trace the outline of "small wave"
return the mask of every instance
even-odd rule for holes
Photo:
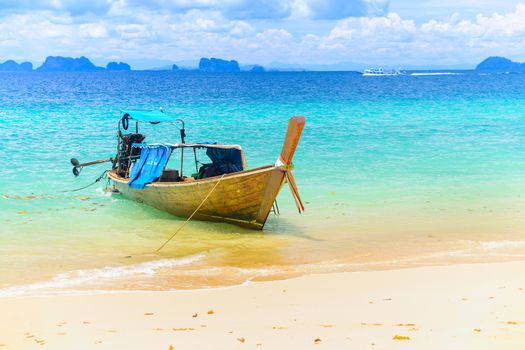
[[[134,265],[98,268],[99,269],[78,270],[66,273],[59,274],[49,281],[19,286],[9,287],[0,290],[0,297],[24,295],[33,292],[56,290],[81,285],[90,282],[99,282],[139,275],[151,276],[155,275],[156,271],[161,268],[167,268],[191,264],[204,258],[204,255],[197,255],[176,259],[165,259],[147,262]]]
[[[463,75],[463,73],[449,72],[426,72],[424,73],[412,73],[409,75],[414,76],[431,76],[448,75]]]
[[[454,257],[491,257],[514,258],[521,258],[525,257],[525,240],[504,240],[502,241],[466,241],[468,248],[440,253],[433,254],[434,258],[444,254]]]
[[[488,250],[502,249],[509,248],[521,248],[525,247],[525,240],[515,240],[517,241],[509,240],[505,240],[501,241],[487,241],[479,242],[479,245],[481,249]]]
[[[103,187],[97,187],[95,190],[96,194],[101,197],[110,197],[112,196],[112,192],[110,191],[105,191],[107,190]]]

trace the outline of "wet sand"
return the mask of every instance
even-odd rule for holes
[[[237,287],[177,292],[145,292],[100,294],[0,297],[0,349],[238,349],[290,349],[294,348],[359,349],[522,349],[525,336],[525,261],[500,263],[442,266],[383,271],[351,272],[308,276],[280,281],[259,282]]]

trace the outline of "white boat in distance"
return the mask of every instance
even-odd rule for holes
[[[383,68],[370,68],[372,69],[367,69],[361,74],[364,76],[396,76],[405,75],[400,69],[387,71],[383,70]]]

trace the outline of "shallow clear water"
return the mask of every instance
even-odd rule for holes
[[[349,73],[322,73],[318,72],[210,75],[161,72],[135,72],[127,73],[0,73],[0,294],[69,289],[178,289],[242,283],[252,279],[281,278],[313,272],[340,271],[441,263],[517,259],[525,258],[525,178],[525,75],[472,75],[363,78]],[[79,192],[60,193],[90,183],[105,169],[104,165],[85,168],[79,178],[72,177],[69,159],[74,156],[83,161],[113,156],[119,108],[154,109],[161,107],[185,120],[189,142],[212,141],[240,144],[246,151],[249,168],[273,163],[279,154],[289,116],[304,115],[308,121],[294,160],[296,177],[307,212],[299,216],[285,187],[279,197],[281,217],[270,217],[264,232],[253,232],[225,224],[190,222],[160,254],[151,253],[181,225],[182,220],[143,205],[104,193],[105,182]],[[175,127],[144,126],[148,142],[178,142],[178,131]]]

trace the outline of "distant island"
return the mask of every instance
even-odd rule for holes
[[[252,72],[256,72],[261,73],[266,71],[266,70],[263,66],[257,65],[253,65],[251,69],[248,71]]]
[[[104,70],[104,68],[95,66],[89,59],[83,56],[79,58],[75,58],[58,56],[49,56],[41,66],[37,68],[37,71],[48,72],[87,72]]]
[[[479,64],[477,66],[475,70],[479,72],[515,72],[513,73],[520,72],[525,72],[525,63],[514,62],[504,57],[493,56],[495,57],[490,57],[486,59]]]
[[[89,58],[82,56],[77,58],[60,56],[48,56],[42,64],[35,69],[31,62],[25,62],[19,63],[10,59],[0,64],[0,72],[30,72],[34,71],[41,72],[100,72],[104,71],[115,72],[127,72],[134,71],[128,63],[114,61],[107,63],[105,67],[101,67],[94,64]],[[273,68],[268,69],[258,64],[239,65],[238,61],[212,57],[201,57],[196,67],[180,67],[176,64],[150,69],[146,69],[146,71],[186,72],[211,73],[235,73],[244,72],[259,73],[281,71],[308,71],[305,69],[294,69],[287,67],[277,69]],[[486,58],[473,69],[436,69],[424,70],[420,69],[409,72],[461,72],[462,74],[483,73],[525,73],[525,63],[516,62],[504,57],[495,56]],[[359,74],[359,72],[341,69],[343,71]]]
[[[219,73],[226,72],[240,72],[240,68],[238,62],[234,60],[227,61],[222,59],[214,58],[201,58],[199,62],[198,70],[201,72],[211,72],[216,73],[221,72]]]
[[[110,71],[132,71],[131,66],[124,62],[110,62],[104,67],[95,66],[87,57],[83,56],[77,58],[58,56],[48,56],[45,60],[43,64],[34,70],[32,62],[24,62],[19,64],[12,59],[0,64],[0,71],[27,71],[50,72],[87,72]],[[266,72],[265,67],[258,65],[250,65],[248,69],[242,70],[239,64],[236,60],[227,60],[219,58],[208,58],[204,57],[199,60],[198,68],[179,68],[176,64],[156,70],[159,71],[178,71],[176,72],[190,71],[206,73],[235,73],[243,71],[254,72]]]
[[[3,63],[0,63],[0,71],[32,71],[33,69],[33,64],[29,62],[23,62],[19,64],[13,60],[8,60]]]
[[[131,69],[130,65],[126,63],[122,62],[109,62],[106,67],[106,70],[113,71],[130,71]]]

